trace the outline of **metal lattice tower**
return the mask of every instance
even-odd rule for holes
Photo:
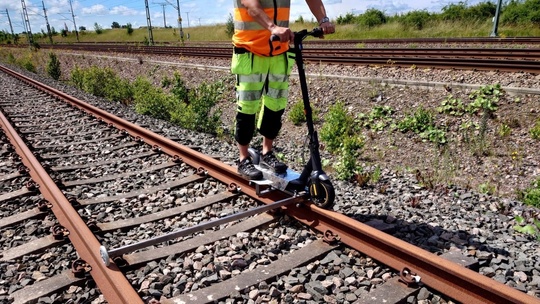
[[[79,38],[78,31],[75,20],[75,17],[73,11],[72,2],[71,0],[69,1],[70,5],[71,11],[74,27],[74,31],[75,30],[77,42],[79,42]]]
[[[15,39],[15,36],[13,28],[9,14],[8,10],[6,8],[6,13],[10,28],[11,32],[13,38]]]
[[[148,0],[145,0],[146,13],[147,19],[147,23],[149,39],[149,43],[150,45],[154,45],[154,41],[153,38],[151,21],[150,17],[150,13],[149,9]]]
[[[22,10],[23,18],[27,36],[28,42],[31,47],[33,44],[33,36],[31,30],[30,24],[26,7],[25,1],[23,0],[21,0]]]
[[[44,3],[44,1],[42,1],[43,11],[44,11],[44,15],[46,22],[48,36],[51,44],[53,44],[52,33],[51,34],[51,29],[50,25],[48,21],[46,9]]]

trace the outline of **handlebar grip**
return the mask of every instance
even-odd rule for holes
[[[323,30],[320,28],[314,28],[312,32],[312,36],[315,37],[322,37],[324,34]]]

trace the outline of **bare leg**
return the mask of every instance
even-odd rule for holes
[[[244,160],[245,159],[250,156],[248,150],[249,145],[241,145],[237,143],[237,146],[239,150],[240,157],[240,161]]]
[[[262,153],[263,155],[271,151],[272,151],[273,144],[273,140],[269,139],[265,137],[264,137],[262,145]]]

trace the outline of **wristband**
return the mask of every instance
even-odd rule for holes
[[[322,18],[319,22],[319,26],[320,25],[324,23],[328,22],[331,20],[327,17]]]

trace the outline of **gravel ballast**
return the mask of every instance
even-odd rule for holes
[[[500,102],[500,107],[489,122],[490,155],[473,155],[471,147],[460,141],[459,125],[464,122],[459,118],[437,117],[450,130],[455,130],[447,147],[439,148],[408,133],[366,130],[366,142],[360,161],[366,173],[380,167],[381,175],[377,181],[361,186],[353,182],[333,180],[337,195],[335,210],[364,222],[377,219],[395,226],[392,235],[436,254],[454,250],[480,260],[480,273],[535,296],[540,296],[540,267],[538,241],[535,237],[519,233],[514,230],[515,216],[522,216],[531,221],[539,216],[538,209],[526,206],[516,199],[516,192],[527,187],[540,176],[539,142],[530,138],[529,131],[539,117],[540,101],[537,95],[506,95]],[[402,118],[413,109],[420,107],[433,110],[450,94],[466,101],[471,89],[457,84],[484,85],[499,83],[504,87],[538,88],[539,76],[528,74],[372,67],[323,66],[315,64],[308,64],[310,94],[315,108],[320,109],[321,118],[335,101],[344,101],[353,113],[367,112],[377,105],[387,105],[395,109],[395,119]],[[231,77],[228,73],[228,61],[184,58],[143,58],[122,54],[122,59],[84,55],[84,61],[79,54],[59,54],[64,78],[68,78],[69,70],[76,65],[82,67],[94,65],[113,68],[121,76],[133,79],[139,75],[150,77],[157,86],[166,74],[169,78],[177,70],[189,86],[194,86],[203,81],[225,80],[229,91],[222,104],[224,128],[230,130],[235,108]],[[206,134],[197,134],[150,118],[137,115],[132,108],[91,97],[64,84],[33,74],[37,78],[72,95],[95,104],[119,116],[160,131],[172,138],[191,137],[188,145],[197,146],[206,154],[219,155],[222,160],[232,165],[236,164],[237,152],[234,144]],[[298,127],[285,120],[283,131],[276,142],[276,150],[283,154],[290,166],[297,170],[301,168],[301,146],[304,140],[305,126]],[[446,87],[434,85],[430,88],[380,84],[382,78],[447,84]],[[294,102],[300,100],[298,79],[292,76],[289,101]],[[497,135],[497,128],[502,122],[512,127],[511,136],[502,138]],[[335,78],[328,75],[358,77],[362,80]],[[494,190],[481,193],[482,185],[492,186]],[[323,159],[332,159],[331,155],[323,150]],[[365,78],[373,78],[373,82],[366,82]]]

